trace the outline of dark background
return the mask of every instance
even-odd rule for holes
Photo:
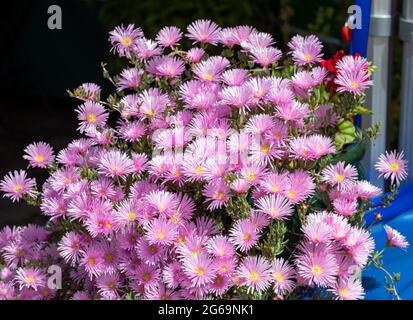
[[[109,53],[108,34],[116,25],[132,23],[143,28],[147,37],[154,37],[161,27],[174,24],[185,31],[187,25],[199,18],[212,19],[221,26],[251,25],[262,31],[272,33],[279,48],[284,49],[291,35],[298,33],[305,34],[316,33],[325,44],[325,52],[327,56],[346,46],[341,39],[340,29],[346,19],[348,6],[353,2],[349,0],[257,0],[253,1],[235,0],[173,1],[140,0],[96,1],[78,0],[66,1],[31,0],[25,1],[1,1],[0,8],[2,15],[0,23],[0,178],[11,170],[26,168],[27,162],[22,159],[23,149],[35,140],[49,142],[57,152],[74,138],[78,137],[75,109],[78,103],[67,96],[66,89],[72,89],[85,82],[95,82],[103,87],[104,96],[113,88],[102,78],[100,62],[109,62],[110,70],[116,74],[123,65]],[[0,227],[7,224],[20,224],[43,221],[39,209],[29,207],[22,203],[13,204],[6,199],[0,199]],[[49,30],[47,26],[48,15],[47,10],[50,5],[58,5],[62,8],[63,30]],[[44,171],[31,169],[29,173],[41,182],[47,177]]]

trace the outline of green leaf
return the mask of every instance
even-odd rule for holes
[[[337,149],[340,150],[344,147],[344,145],[352,143],[355,140],[356,136],[356,129],[354,125],[351,121],[347,120],[341,120],[338,124],[338,133],[336,134],[335,141]]]

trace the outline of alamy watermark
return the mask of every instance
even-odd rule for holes
[[[60,6],[58,5],[51,5],[50,7],[49,5],[47,12],[49,16],[48,20],[47,21],[47,25],[50,30],[61,30],[63,26],[62,21],[62,10]]]

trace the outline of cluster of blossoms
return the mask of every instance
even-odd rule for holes
[[[120,26],[110,33],[111,50],[130,64],[115,78],[104,68],[104,74],[116,87],[116,93],[102,101],[100,86],[88,82],[70,94],[83,101],[77,110],[79,124],[78,131],[84,135],[56,154],[48,144],[41,142],[27,146],[24,157],[32,168],[47,168],[51,174],[39,191],[34,179],[28,178],[26,171],[10,172],[0,184],[0,190],[13,201],[24,200],[39,207],[49,220],[46,226],[6,227],[0,233],[0,299],[235,299],[283,299],[308,295],[321,298],[358,299],[365,295],[358,274],[369,262],[374,250],[374,241],[362,222],[371,199],[381,193],[380,189],[361,179],[357,165],[343,158],[346,148],[367,138],[362,132],[352,136],[340,129],[344,121],[348,124],[363,96],[364,89],[371,85],[369,63],[359,56],[342,56],[332,65],[322,59],[322,45],[316,36],[295,36],[288,45],[291,50],[285,56],[275,46],[271,35],[247,26],[222,29],[211,21],[197,20],[189,26],[185,35],[176,27],[164,27],[153,40],[147,39],[140,28]],[[396,187],[406,176],[406,162],[401,154],[393,152],[378,159],[377,170]],[[62,288],[50,288],[47,281],[49,265],[58,265],[62,271]],[[387,225],[388,246],[405,248],[409,245],[403,236]],[[191,49],[183,51],[184,42],[193,44]],[[334,82],[334,91],[327,84]]]

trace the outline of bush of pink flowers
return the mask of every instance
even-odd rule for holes
[[[189,25],[185,33],[175,27],[164,27],[153,40],[147,39],[140,28],[119,26],[110,33],[112,52],[122,58],[126,67],[114,77],[102,63],[104,77],[115,86],[114,93],[104,99],[99,85],[87,83],[68,93],[81,101],[76,111],[79,122],[78,130],[83,136],[55,154],[49,143],[40,142],[29,145],[23,153],[29,167],[47,169],[51,175],[41,187],[23,170],[11,172],[1,181],[0,190],[13,201],[23,200],[38,207],[49,220],[46,226],[6,227],[0,231],[0,299],[299,299],[307,297],[318,299],[361,299],[364,295],[360,274],[366,266],[374,265],[386,271],[381,263],[383,251],[376,250],[374,241],[363,219],[365,212],[374,208],[370,200],[383,192],[365,180],[359,163],[366,143],[377,135],[378,125],[363,131],[353,125],[353,116],[369,113],[363,106],[365,89],[372,85],[371,76],[374,68],[365,58],[338,53],[332,59],[323,59],[322,45],[316,36],[294,36],[288,44],[289,52],[282,53],[276,46],[271,35],[247,26],[221,28],[211,21],[199,20]],[[400,182],[407,175],[402,153],[392,152],[379,157],[376,169],[391,184],[391,193],[384,197],[382,206],[388,205],[395,195]],[[386,225],[387,247],[407,248],[408,243],[400,233]],[[49,266],[61,267],[62,288],[48,286]],[[387,272],[388,288],[397,297],[397,276]]]

